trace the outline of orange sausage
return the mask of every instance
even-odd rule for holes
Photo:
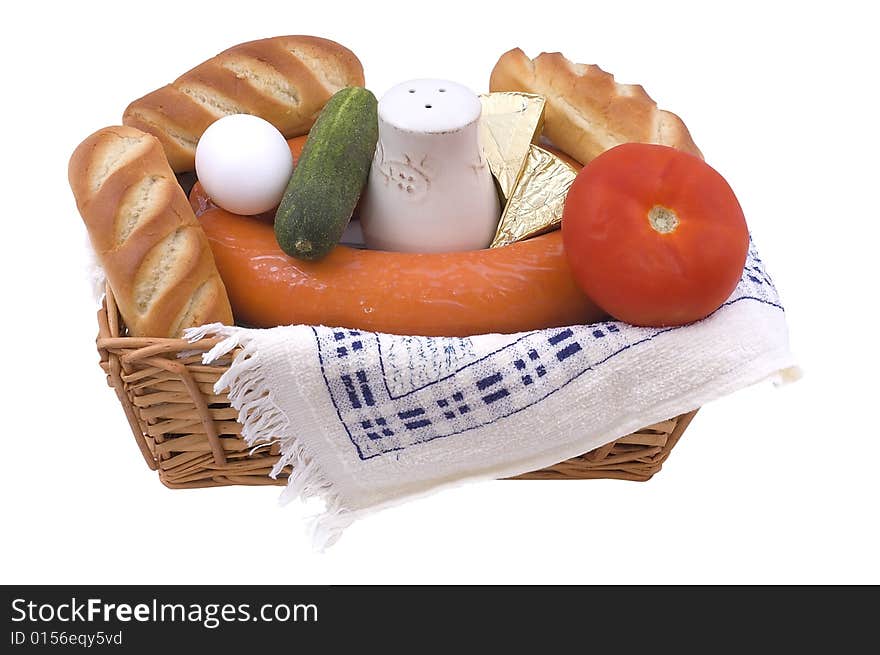
[[[308,136],[308,134],[287,139],[287,142],[295,163],[299,158]]]
[[[255,327],[295,324],[324,325],[408,335],[439,336],[463,336],[493,332],[508,333],[601,320],[606,315],[580,291],[573,280],[564,255],[560,230],[497,249],[433,254],[384,252],[338,246],[319,262],[305,262],[286,256],[276,243],[271,223],[232,214],[218,208],[210,208],[199,217],[210,243],[238,323]]]
[[[431,336],[459,336],[495,332],[506,333],[596,321],[607,316],[576,287],[565,259],[559,231],[497,249],[435,254],[396,253],[361,250],[338,246],[320,262],[305,262],[288,257],[276,244],[273,228],[274,211],[255,217],[237,216],[214,206],[198,183],[189,198],[207,234],[238,323],[259,327],[293,324],[320,324],[399,334]],[[294,159],[298,159],[307,137],[303,136],[288,140]]]

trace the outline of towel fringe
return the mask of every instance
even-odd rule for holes
[[[226,338],[202,356],[203,364],[210,364],[238,347],[242,348],[228,369],[213,386],[216,394],[226,391],[232,406],[238,410],[238,420],[242,427],[242,437],[251,448],[259,448],[271,443],[280,443],[280,458],[269,474],[275,480],[287,465],[291,467],[288,483],[279,500],[282,505],[297,499],[318,498],[324,502],[325,510],[310,519],[312,541],[315,548],[322,551],[337,541],[346,527],[354,521],[354,514],[343,507],[342,500],[331,482],[326,478],[304,442],[293,434],[292,424],[285,412],[275,403],[270,388],[266,383],[255,341],[248,330],[216,323],[186,330],[185,337],[192,342],[208,337],[222,336]]]

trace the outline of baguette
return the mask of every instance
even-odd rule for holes
[[[627,85],[616,83],[612,75],[593,65],[574,64],[559,53],[543,53],[531,61],[518,47],[502,55],[490,75],[490,91],[520,91],[542,95],[546,100],[544,134],[557,146],[584,164],[610,148],[626,142],[638,142],[667,145],[703,158],[686,126],[677,115],[660,109],[640,85]]]
[[[352,52],[335,42],[313,36],[280,36],[240,44],[226,50],[185,73],[173,82],[131,103],[123,113],[123,123],[154,135],[160,140],[172,169],[177,173],[194,170],[195,150],[198,140],[209,125],[225,115],[240,113],[253,114],[271,122],[287,139],[307,133],[326,102],[336,91],[348,86],[364,86],[363,66]]]
[[[76,148],[69,162],[69,182],[96,254],[103,267],[121,314],[132,336],[179,337],[184,328],[215,322],[232,325],[232,314],[225,288],[216,268],[209,243],[167,161],[160,142],[154,137],[132,127],[119,126],[102,129],[87,138]]]

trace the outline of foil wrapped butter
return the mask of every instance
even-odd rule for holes
[[[529,149],[524,167],[511,195],[507,201],[494,238],[489,247],[499,247],[553,230],[560,225],[566,196],[576,176],[576,172],[574,168],[555,155],[535,145],[531,145]]]
[[[535,145],[542,131],[545,102],[542,96],[517,92],[495,92],[481,95],[482,112],[480,122],[481,145],[492,173],[497,181],[505,202],[504,210],[490,247],[499,247],[534,236],[558,227],[561,222],[565,197],[576,175],[575,170],[557,156]]]
[[[517,92],[493,92],[479,95],[482,107],[480,122],[480,141],[491,171],[498,183],[504,200],[509,199],[524,168],[530,146],[537,141],[542,129],[545,102],[543,96]]]

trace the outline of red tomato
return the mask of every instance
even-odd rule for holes
[[[689,323],[710,315],[731,295],[742,274],[750,238],[743,212],[730,186],[719,173],[695,156],[664,146],[632,143],[618,146],[593,159],[578,175],[567,195],[562,222],[563,242],[569,263],[579,287],[599,306],[619,320],[642,326],[669,326]]]

